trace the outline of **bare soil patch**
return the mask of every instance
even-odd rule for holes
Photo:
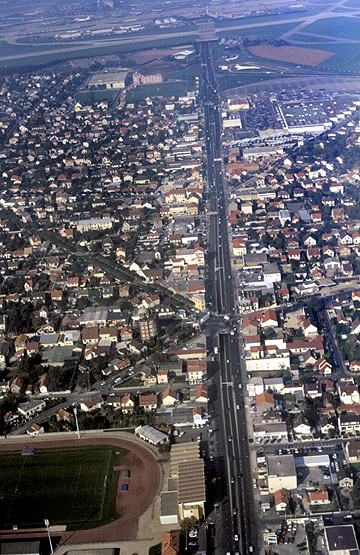
[[[322,50],[288,46],[283,46],[277,47],[270,45],[259,45],[255,46],[249,47],[249,51],[254,55],[262,58],[309,66],[316,67],[336,54],[333,52]]]

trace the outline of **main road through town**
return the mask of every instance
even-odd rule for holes
[[[219,477],[218,490],[219,510],[215,517],[216,521],[212,552],[216,554],[258,552],[258,539],[247,434],[245,411],[241,372],[239,343],[235,341],[236,335],[229,328],[236,328],[233,278],[232,273],[226,212],[226,203],[221,154],[221,129],[220,104],[214,72],[213,50],[211,43],[203,41],[200,45],[201,55],[201,92],[205,118],[208,189],[207,217],[208,225],[208,246],[206,264],[206,271],[208,299],[213,311],[230,318],[228,330],[211,336],[209,346],[212,351],[217,346],[219,350],[211,383],[209,408],[213,418],[214,437],[216,441],[213,464]]]

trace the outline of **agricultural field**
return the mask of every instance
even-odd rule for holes
[[[4,529],[15,525],[31,527],[43,526],[44,518],[48,518],[51,524],[66,524],[68,530],[85,529],[96,527],[110,522],[118,517],[115,507],[118,484],[119,472],[114,470],[114,466],[119,466],[127,450],[119,448],[104,446],[96,447],[57,449],[37,449],[34,455],[23,455],[19,452],[0,453],[0,527]]]
[[[328,59],[319,65],[317,69],[321,69],[333,72],[340,72],[341,74],[358,75],[360,72],[360,45],[339,43],[319,44],[313,43],[315,44],[311,44],[311,49],[319,49],[323,50],[325,47],[328,52],[333,52],[334,56]]]
[[[258,45],[249,47],[249,51],[254,55],[261,58],[308,66],[316,67],[333,56],[335,53],[324,50],[289,46],[283,46],[277,47],[270,45]]]

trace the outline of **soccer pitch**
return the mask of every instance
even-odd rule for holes
[[[113,466],[120,466],[123,456],[128,452],[124,449],[104,446],[100,447],[45,449],[37,449],[34,455],[25,456],[14,452],[0,454],[0,528],[8,528],[14,525],[35,527],[44,525],[44,519],[48,518],[51,524],[66,524],[69,530],[93,528],[107,523],[118,517],[115,506],[119,472],[113,470]]]

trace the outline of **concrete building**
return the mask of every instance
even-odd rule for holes
[[[205,503],[206,499],[205,484],[204,461],[201,459],[182,462],[178,464],[178,498],[180,518],[181,520],[185,518],[194,516],[197,520],[201,520],[205,515]]]
[[[184,443],[174,444],[171,446],[170,459],[170,476],[174,478],[178,478],[178,467],[179,463],[186,461],[194,460],[198,460],[200,457],[200,450],[198,442],[186,442]]]
[[[139,321],[139,326],[141,341],[144,342],[148,342],[157,335],[157,328],[156,319],[154,318],[150,318]]]
[[[346,451],[346,455],[349,462],[356,462],[354,463],[360,462],[360,441],[354,441],[350,442],[347,442],[345,449]]]
[[[355,533],[354,526],[352,525],[341,525],[339,526],[331,526],[325,527],[325,536],[326,544],[329,555],[359,555],[359,548]]]
[[[142,439],[153,445],[157,446],[168,442],[168,436],[155,428],[146,424],[145,426],[139,426],[135,429],[135,433]]]
[[[297,488],[297,477],[293,455],[269,455],[267,458],[267,464],[268,484],[269,492],[272,493],[281,489],[292,490]]]
[[[105,88],[108,89],[121,89],[125,88],[126,79],[128,74],[128,71],[112,71],[110,72],[96,73],[90,77],[88,83],[88,87],[91,89]]]
[[[95,231],[111,229],[112,227],[112,218],[103,218],[101,219],[93,219],[79,220],[77,223],[77,232],[83,233],[89,231]]]

